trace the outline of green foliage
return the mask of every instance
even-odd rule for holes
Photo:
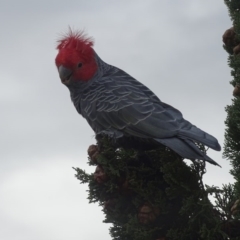
[[[234,177],[236,181],[234,185],[234,189],[236,198],[239,198],[240,194],[240,97],[237,97],[232,100],[232,105],[226,106],[227,117],[225,122],[226,126],[225,134],[224,151],[224,157],[230,160],[232,167],[230,172]],[[224,0],[228,8],[230,17],[233,22],[233,25],[235,34],[234,38],[236,39],[236,46],[240,41],[240,0]],[[228,62],[231,69],[231,74],[233,78],[230,83],[235,87],[236,84],[240,84],[240,55],[228,51],[229,55]],[[224,46],[226,50],[229,46]]]
[[[166,147],[162,147],[152,150],[145,151],[141,150],[121,148],[116,148],[109,140],[104,138],[99,143],[101,150],[95,163],[89,157],[89,165],[101,166],[102,172],[104,176],[103,181],[98,181],[96,177],[96,173],[88,174],[78,168],[74,169],[77,171],[76,177],[83,183],[89,183],[89,194],[88,198],[90,202],[98,202],[106,216],[104,222],[114,224],[110,229],[110,234],[114,240],[154,240],[164,236],[168,239],[173,240],[199,240],[229,239],[226,234],[222,229],[222,222],[227,220],[227,215],[231,217],[229,205],[232,200],[232,192],[225,189],[221,190],[214,187],[205,187],[202,181],[203,174],[205,173],[205,163],[202,161],[195,161],[189,166],[185,163],[181,157]],[[218,204],[215,206],[209,201],[208,196],[210,194],[218,197]],[[149,212],[143,213],[144,206]]]

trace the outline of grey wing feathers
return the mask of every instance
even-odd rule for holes
[[[117,130],[122,130],[125,134],[145,138],[162,138],[174,136],[179,128],[179,124],[178,121],[182,122],[182,115],[178,110],[178,118],[174,118],[165,108],[163,103],[146,87],[128,75],[121,71],[120,77],[116,74],[102,79],[102,81],[92,85],[92,91],[90,90],[83,96],[82,101],[83,116],[90,120],[90,125],[100,130],[104,130],[107,128],[114,128]],[[94,98],[92,92],[96,93],[95,94]],[[102,87],[102,86],[104,86],[104,91]]]
[[[183,139],[192,139],[196,141],[197,142],[204,144],[209,147],[220,152],[221,148],[219,144],[214,137],[198,128],[195,126],[193,124],[189,130],[182,129],[180,130],[178,135]]]
[[[170,139],[157,139],[157,141],[173,150],[181,156],[185,158],[194,160],[195,159],[201,159],[207,161],[212,164],[214,165],[221,166],[203,152],[199,150],[199,149],[192,141],[187,139],[172,138]]]
[[[162,102],[145,86],[121,70],[114,68],[99,80],[93,83],[86,93],[83,94],[81,102],[82,115],[86,118],[93,129],[97,133],[106,130],[120,131],[123,134],[143,138],[151,138],[167,146],[180,154],[181,156],[189,158],[201,157],[207,160],[208,157],[202,154],[191,140],[202,143],[216,150],[220,150],[220,146],[215,138],[194,126],[183,118],[181,112],[169,105]],[[214,161],[209,158],[208,161]]]

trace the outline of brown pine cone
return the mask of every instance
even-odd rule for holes
[[[236,84],[236,85],[233,91],[233,96],[238,97],[236,96],[240,96],[240,84]]]
[[[97,163],[97,158],[99,155],[99,153],[97,145],[90,145],[88,149],[88,154],[92,162],[95,164]]]
[[[224,44],[228,47],[233,48],[235,48],[233,47],[237,45],[236,38],[236,34],[233,27],[229,28],[231,29],[226,30],[222,37]]]
[[[150,206],[150,204],[146,203],[140,207],[138,215],[138,219],[141,224],[148,224],[155,221],[157,217],[160,213],[160,212],[159,208]]]
[[[233,48],[233,51],[235,55],[239,55],[240,53],[240,44],[239,44]]]
[[[99,164],[96,168],[95,172],[94,173],[94,180],[98,182],[100,184],[104,183],[107,179],[107,176],[103,169]]]
[[[232,215],[236,215],[239,211],[240,207],[239,204],[240,206],[240,199],[236,200],[234,204],[231,208],[231,211]]]

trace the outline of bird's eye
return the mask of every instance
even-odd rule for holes
[[[77,67],[80,68],[81,68],[83,64],[81,63],[82,62],[78,63]]]

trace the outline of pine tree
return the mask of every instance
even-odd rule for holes
[[[224,151],[224,156],[230,160],[232,167],[231,173],[234,177],[236,181],[234,185],[235,196],[240,196],[240,96],[240,34],[240,2],[237,0],[233,1],[225,0],[225,2],[229,10],[229,14],[233,23],[233,27],[227,30],[223,36],[223,40],[225,44],[224,47],[229,54],[228,62],[231,69],[231,73],[233,80],[229,83],[235,88],[233,94],[235,96],[232,100],[232,105],[226,106],[227,118],[225,122],[226,126],[225,136]]]
[[[229,64],[232,69],[232,75],[234,79],[230,82],[235,88],[234,93],[235,97],[232,101],[232,105],[226,108],[227,113],[224,152],[224,156],[231,160],[232,168],[231,173],[236,180],[235,184],[224,185],[221,189],[217,187],[204,185],[202,179],[206,171],[204,161],[195,160],[189,165],[176,153],[164,146],[150,149],[131,147],[131,143],[126,142],[124,147],[117,147],[107,136],[97,140],[97,145],[90,146],[88,150],[89,158],[88,164],[96,167],[95,173],[89,174],[79,168],[75,168],[77,177],[81,183],[88,183],[89,187],[88,198],[90,203],[98,202],[106,216],[104,222],[114,224],[109,230],[113,240],[222,240],[227,239],[240,240],[240,217],[239,210],[240,182],[240,96],[240,87],[236,84],[240,84],[240,14],[239,10],[240,4],[239,0],[224,0],[228,7],[230,15],[233,21],[233,28],[226,31],[223,37],[224,47],[229,54]],[[208,199],[211,195],[215,197],[215,204]],[[205,151],[204,146],[199,145],[200,150]]]
[[[94,145],[90,146],[88,151],[89,155],[89,165],[97,167],[93,174],[88,174],[83,169],[76,168],[77,173],[76,176],[81,182],[89,184],[89,194],[88,198],[90,202],[98,202],[105,214],[105,222],[114,224],[110,231],[113,240],[151,240],[164,239],[177,240],[204,239],[213,240],[228,239],[228,236],[233,236],[232,228],[229,224],[229,220],[232,220],[232,215],[230,210],[233,202],[233,192],[231,186],[224,186],[223,190],[215,187],[204,186],[202,178],[205,173],[205,162],[196,160],[189,166],[185,163],[181,157],[171,150],[164,146],[150,150],[145,150],[133,148],[119,148],[114,145],[110,139],[104,138],[98,141],[98,146]],[[209,201],[209,194],[214,194],[217,200],[215,206]],[[203,146],[199,145],[202,150],[204,150]]]

